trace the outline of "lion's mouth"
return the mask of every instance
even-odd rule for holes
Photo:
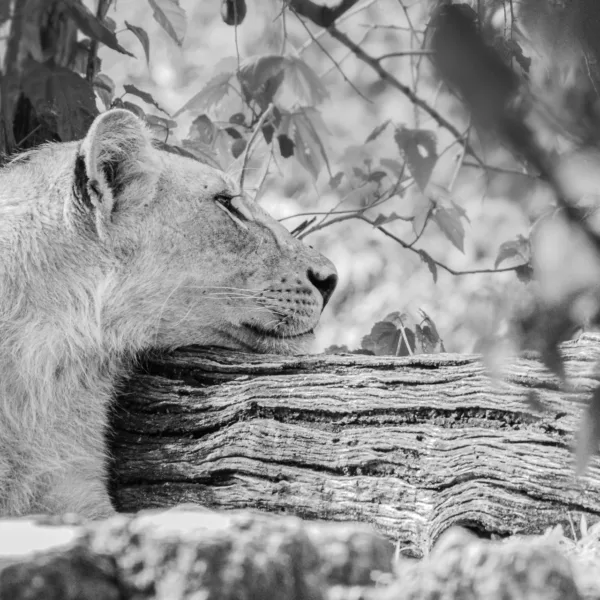
[[[282,340],[286,340],[304,337],[314,333],[314,328],[305,331],[300,333],[291,334],[281,330],[269,330],[259,325],[243,323],[243,327],[257,335]]]

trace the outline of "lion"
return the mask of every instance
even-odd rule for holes
[[[159,149],[143,122],[129,111],[116,109],[97,116],[83,141],[49,144],[17,157],[0,172],[0,515],[76,513],[84,518],[97,519],[115,513],[107,491],[106,431],[108,410],[118,382],[138,353],[153,348],[169,350],[191,344],[211,345],[252,352],[299,353],[307,351],[319,318],[335,287],[338,275],[330,261],[298,240],[246,196],[226,173],[186,157]]]

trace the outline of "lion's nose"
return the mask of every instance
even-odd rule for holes
[[[307,274],[308,279],[317,290],[319,291],[323,298],[323,308],[325,307],[334,291],[337,284],[338,278],[334,272],[324,269],[319,271],[309,268]]]

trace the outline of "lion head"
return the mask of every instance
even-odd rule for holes
[[[83,142],[53,145],[34,152],[8,169],[18,180],[19,162],[29,169],[30,182],[40,196],[33,210],[43,222],[32,229],[29,258],[34,246],[42,253],[28,269],[39,267],[61,289],[50,292],[51,281],[44,284],[48,308],[59,314],[62,294],[63,306],[77,298],[79,309],[87,302],[90,306],[84,311],[94,323],[95,336],[111,347],[135,351],[149,347],[171,348],[194,343],[263,352],[290,353],[306,351],[322,311],[336,286],[336,270],[327,259],[299,241],[244,194],[228,175],[198,161],[158,149],[141,120],[126,110],[111,110],[97,117]],[[71,317],[82,311],[72,306]]]

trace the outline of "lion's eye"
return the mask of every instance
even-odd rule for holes
[[[251,216],[241,202],[236,202],[237,196],[233,196],[226,194],[217,194],[214,198],[217,205],[222,209],[237,223],[243,227],[247,227],[242,223],[245,221],[251,220]]]

